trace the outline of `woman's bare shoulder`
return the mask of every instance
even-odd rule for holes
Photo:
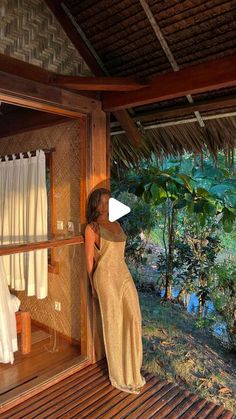
[[[97,222],[95,221],[93,221],[91,222],[86,225],[86,229],[91,231],[91,230],[96,233],[100,232],[99,231],[99,227]]]

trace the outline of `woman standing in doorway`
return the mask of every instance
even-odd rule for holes
[[[90,280],[93,296],[98,299],[100,308],[104,341],[110,381],[113,386],[125,392],[139,394],[146,381],[140,372],[142,364],[143,351],[142,342],[142,322],[138,294],[132,277],[124,259],[124,252],[126,240],[126,235],[118,222],[109,222],[109,216],[108,205],[111,194],[108,189],[102,188],[93,191],[89,198],[87,209],[87,225],[85,231],[85,244],[87,269]]]

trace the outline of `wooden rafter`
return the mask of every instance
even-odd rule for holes
[[[173,55],[171,50],[163,34],[159,25],[158,25],[156,20],[151,10],[151,9],[146,0],[139,0],[152,27],[156,36],[159,41],[161,46],[171,65],[173,70],[175,71],[179,71],[179,66]],[[194,111],[195,115],[199,123],[203,128],[204,124],[204,123],[199,111]],[[193,103],[193,99],[191,95],[186,95],[186,97],[189,103]]]
[[[137,140],[136,131],[136,129],[134,129],[134,125],[135,126],[132,119],[127,110],[123,110],[123,112],[118,112],[120,111],[114,112],[113,113],[114,115],[120,124],[120,125],[124,130],[126,133],[129,132],[129,136],[133,145],[137,147],[139,147],[140,143],[140,139]]]
[[[102,99],[103,101],[103,109],[106,111],[115,111],[132,107],[144,105],[185,96],[189,94],[196,94],[228,87],[236,86],[236,55],[226,57],[208,62],[199,64],[185,68],[177,72],[170,72],[153,77],[150,82],[150,86],[137,91],[126,93],[118,93],[114,95],[110,93],[103,93]]]
[[[206,100],[200,103],[194,102],[193,104],[189,104],[180,106],[176,106],[158,110],[154,111],[144,112],[138,114],[134,117],[135,121],[146,122],[180,117],[188,115],[195,111],[204,112],[215,110],[231,108],[236,106],[236,96],[231,96],[229,97]]]
[[[55,85],[66,88],[65,87],[81,91],[86,90],[93,91],[129,91],[136,90],[145,87],[149,84],[141,83],[134,78],[112,77],[91,77],[69,76],[58,75],[53,77],[50,81],[50,85]]]
[[[95,76],[102,76],[106,75],[100,64],[96,58],[95,58],[94,54],[88,46],[82,36],[81,32],[78,31],[78,24],[76,28],[69,16],[65,12],[65,6],[63,9],[61,0],[45,0],[45,2],[57,19],[66,33],[69,38],[75,47],[92,71]],[[142,145],[141,135],[135,123],[129,115],[122,110],[120,112],[119,110],[120,120],[126,120],[130,118],[129,124],[127,124],[121,127],[125,129],[128,138],[130,139],[131,143],[138,147]]]

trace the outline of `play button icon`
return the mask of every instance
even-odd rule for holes
[[[113,222],[114,221],[129,213],[131,211],[130,207],[129,207],[125,205],[119,201],[113,198],[110,198],[109,201],[109,221]]]

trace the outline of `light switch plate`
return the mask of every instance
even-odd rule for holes
[[[57,230],[63,230],[63,221],[58,221],[56,222],[57,228]]]
[[[55,310],[57,311],[61,311],[61,302],[55,301]]]

